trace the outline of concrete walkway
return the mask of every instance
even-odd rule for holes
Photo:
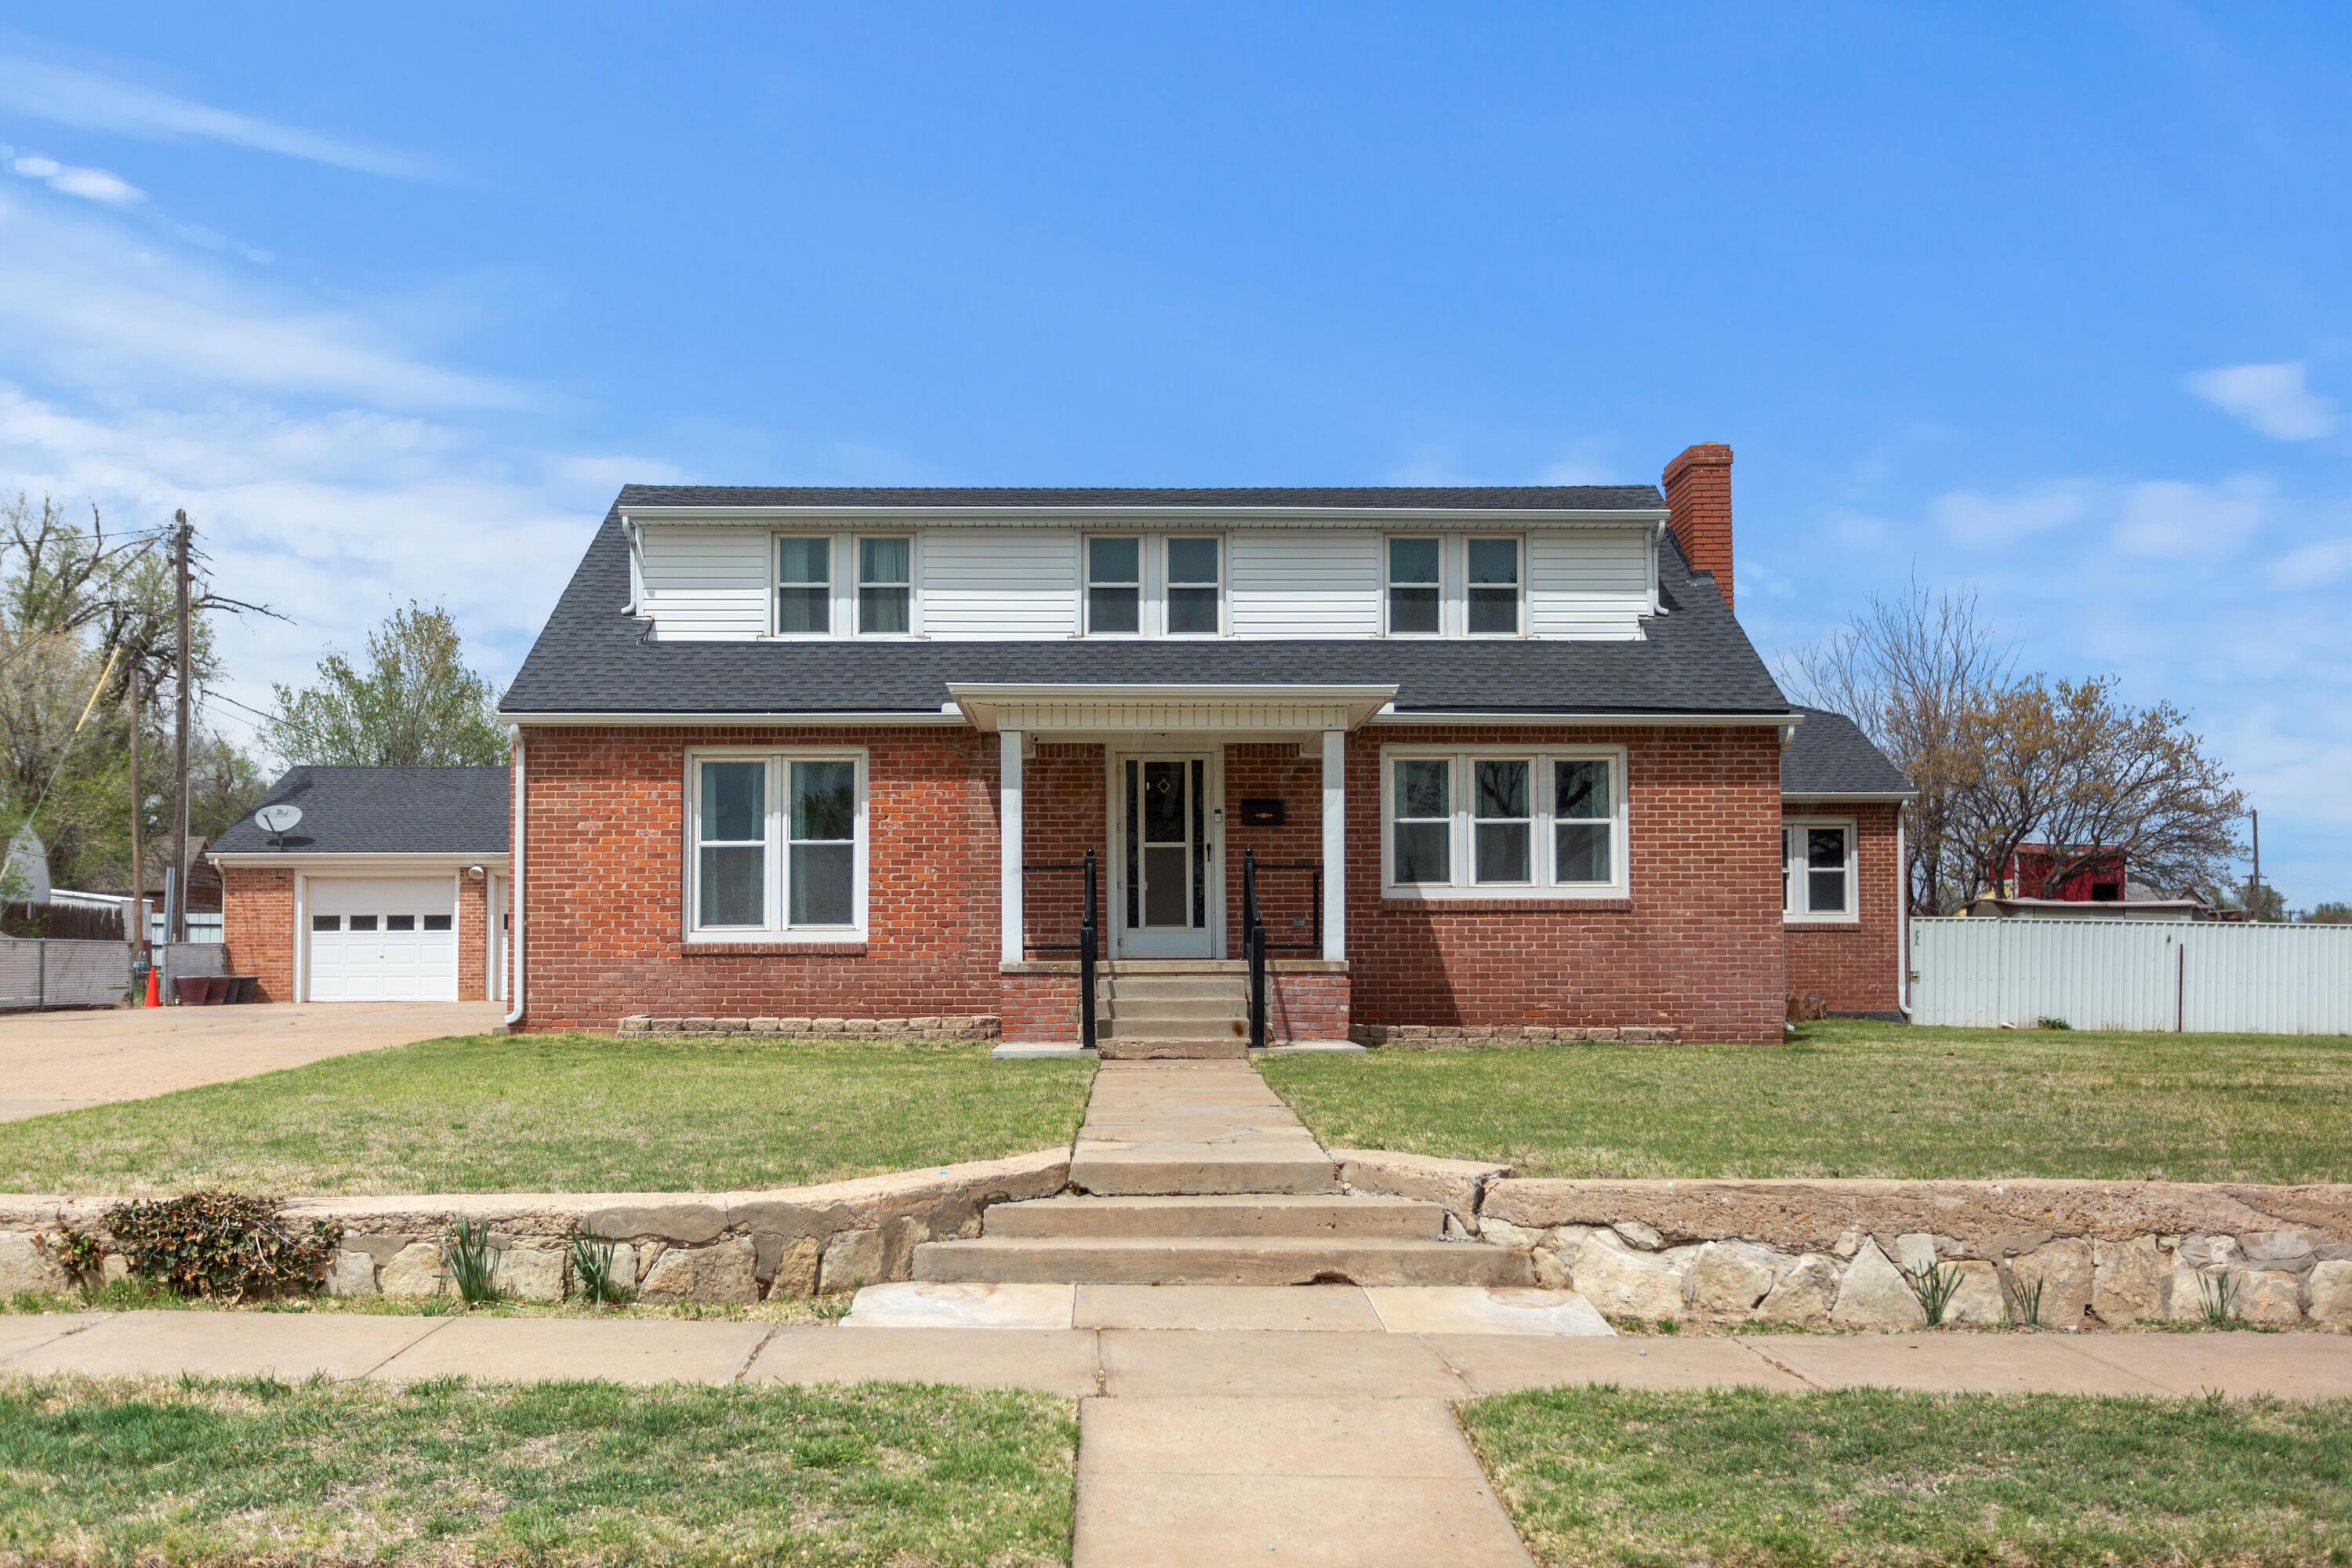
[[[5,1087],[0,1087],[0,1121],[164,1093],[293,1067],[332,1057],[445,1036],[480,1033],[495,1026],[504,1013],[499,1004],[475,1003],[353,1003],[85,1010],[0,1016],[0,1067],[5,1067]]]
[[[1605,1383],[1639,1390],[1741,1385],[1787,1392],[1875,1385],[1937,1392],[2051,1392],[2108,1394],[2352,1397],[2352,1336],[2310,1333],[1984,1334],[1636,1338],[1319,1329],[848,1329],[719,1321],[273,1314],[196,1310],[0,1316],[0,1373],[417,1379],[458,1374],[489,1380],[599,1378],[625,1382],[834,1384],[879,1379],[1035,1388],[1077,1399],[1081,1431],[1075,1560],[1077,1564],[1526,1564],[1528,1559],[1451,1415],[1457,1401],[1520,1388]]]
[[[1098,1069],[1073,1153],[1071,1184],[1082,1192],[1100,1194],[1295,1194],[1336,1192],[1336,1167],[1297,1117],[1248,1063],[1237,1061],[1168,1062],[1104,1062]]]

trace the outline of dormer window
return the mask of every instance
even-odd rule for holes
[[[1139,536],[1091,536],[1086,540],[1086,631],[1092,636],[1133,636],[1140,633],[1142,594],[1142,542]]]
[[[829,636],[832,630],[832,538],[825,536],[784,536],[777,540],[776,633],[781,636]]]
[[[1214,636],[1222,629],[1222,584],[1220,540],[1215,537],[1170,537],[1166,542],[1167,583],[1167,630],[1170,635]]]
[[[912,570],[913,541],[908,536],[892,537],[860,537],[856,542],[858,571],[857,592],[857,623],[860,635],[906,635],[911,630]]]
[[[1520,631],[1520,541],[1515,537],[1474,537],[1466,540],[1467,631],[1470,636],[1517,636]]]

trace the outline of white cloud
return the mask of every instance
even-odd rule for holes
[[[514,384],[433,364],[409,351],[363,307],[321,305],[257,289],[246,278],[155,249],[114,222],[44,200],[0,196],[0,348],[13,363],[33,361],[85,385],[132,384],[152,392],[161,384],[360,399],[373,405],[412,407],[519,407],[532,395]]]
[[[2273,563],[2269,575],[2273,586],[2292,591],[2321,588],[2332,585],[2352,573],[2352,539],[2338,539],[2305,544],[2286,552]]]
[[[121,205],[146,201],[145,193],[110,172],[96,168],[62,165],[53,159],[37,155],[19,155],[11,160],[10,168],[19,175],[39,181],[58,192],[112,205]]]
[[[51,122],[156,141],[204,140],[389,177],[419,178],[426,172],[415,158],[206,104],[75,68],[11,54],[0,56],[0,105]]]
[[[2301,361],[2220,367],[2189,375],[2184,383],[2192,394],[2263,434],[2280,440],[2303,441],[2326,437],[2340,426],[2336,403],[2311,391],[2306,384],[2306,365]]]
[[[1948,492],[1932,501],[1929,509],[1932,519],[1955,544],[1997,549],[2083,521],[2091,512],[2091,487],[2080,480],[2063,480],[2032,487],[2003,497],[1962,490]]]
[[[2214,559],[2235,552],[2265,522],[2274,501],[2274,486],[2258,476],[2242,476],[2213,486],[2179,481],[2147,481],[2127,486],[2121,496],[2112,535],[2115,547],[2124,553],[2166,560],[2195,561]]]

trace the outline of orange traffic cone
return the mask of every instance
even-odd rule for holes
[[[144,1005],[151,1007],[159,1007],[163,1005],[161,995],[158,971],[152,966],[148,971],[146,993]]]

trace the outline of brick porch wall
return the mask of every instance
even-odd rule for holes
[[[1785,807],[1790,816],[1852,817],[1856,827],[1858,924],[1785,924],[1787,992],[1799,996],[1818,994],[1831,1012],[1892,1012],[1899,1006],[1898,935],[1901,871],[1896,859],[1897,807],[1887,804],[1812,803],[1792,800]]]
[[[743,1016],[994,1015],[997,1011],[997,738],[962,730],[781,727],[775,729],[583,727],[526,731],[525,1027],[611,1029],[626,1015]],[[688,944],[683,940],[684,750],[687,746],[854,745],[867,752],[869,939],[819,946],[772,943]]]
[[[1780,1039],[1784,1006],[1780,905],[1779,741],[1772,728],[1413,728],[1358,731],[1348,741],[1349,939],[1355,1024],[1481,1026],[1672,1026],[1686,1040],[1764,1041]],[[1608,743],[1627,747],[1631,897],[1602,901],[1513,900],[1421,901],[1381,897],[1380,761],[1383,745]]]
[[[294,931],[294,870],[276,868],[232,868],[223,871],[223,931],[228,973],[257,976],[257,999],[263,1002],[293,1001]]]

